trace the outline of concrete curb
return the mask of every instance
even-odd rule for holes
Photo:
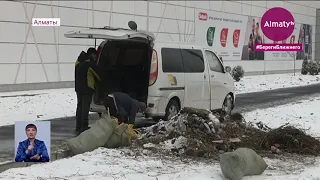
[[[8,162],[10,163],[1,164],[0,167],[0,173],[1,173],[9,169],[14,168],[28,167],[35,164],[41,164],[43,163],[35,162]],[[73,155],[71,151],[67,150],[64,150],[64,151],[52,153],[50,162],[61,159],[65,158],[70,157]]]

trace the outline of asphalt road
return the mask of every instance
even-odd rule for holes
[[[236,96],[236,103],[235,107],[234,112],[244,112],[251,111],[256,109],[276,106],[288,103],[307,98],[313,96],[320,96],[320,84],[313,85],[305,86],[293,88],[285,88],[281,89],[264,91],[252,93],[240,94]],[[70,118],[51,119],[51,128],[52,146],[54,146],[55,142],[73,137],[75,136],[74,130],[75,126],[75,117],[68,117]],[[0,127],[0,162],[12,160],[14,155],[14,126],[4,126]],[[141,117],[137,117],[135,126],[138,127],[146,126],[154,124],[152,120]],[[95,123],[93,122],[99,118],[96,114],[89,115],[91,120],[90,123]]]

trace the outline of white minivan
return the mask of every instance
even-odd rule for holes
[[[229,72],[232,69],[228,66],[224,67],[223,63],[212,50],[207,47],[197,46],[189,44],[155,42],[153,34],[149,32],[119,28],[103,27],[105,28],[93,28],[70,31],[64,35],[68,38],[77,38],[102,39],[103,41],[98,48],[98,67],[101,77],[101,82],[96,85],[96,92],[93,98],[90,111],[93,112],[106,112],[105,107],[103,105],[103,99],[110,93],[118,91],[128,93],[131,97],[147,104],[146,117],[151,117],[155,119],[162,119],[167,120],[176,115],[182,107],[191,107],[214,110],[222,110],[229,115],[234,107],[235,102],[234,81]]]

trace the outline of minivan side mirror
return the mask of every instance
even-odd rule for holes
[[[223,63],[223,61],[222,57],[219,57],[219,58]]]
[[[225,72],[231,72],[231,67],[230,66],[226,66],[225,68]]]

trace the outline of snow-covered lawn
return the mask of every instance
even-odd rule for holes
[[[305,129],[306,133],[316,137],[320,137],[320,113],[319,109],[320,105],[320,96],[318,97],[312,97],[307,100],[302,100],[291,104],[287,104],[279,106],[262,109],[258,109],[244,114],[245,119],[253,122],[257,122],[261,121],[262,122],[271,128],[275,128],[287,123],[295,126],[298,128]]]
[[[0,126],[9,125],[14,124],[15,121],[29,121],[44,120],[56,118],[67,117],[74,116],[75,114],[77,99],[73,88],[69,88],[67,89],[58,89],[44,90],[30,91],[16,92],[0,93]]]
[[[307,75],[302,75],[298,73],[295,74],[297,75],[291,74],[276,74],[268,75],[250,76],[246,76],[238,82],[235,83],[236,89],[236,94],[255,92],[267,90],[271,90],[275,89],[293,87],[309,85],[313,84],[320,83],[320,75],[315,76]]]
[[[178,180],[214,180],[225,180],[220,170],[219,164],[215,162],[208,164],[197,162],[190,162],[186,163],[176,159],[170,160],[166,160],[148,156],[149,152],[147,150],[143,151],[144,156],[136,156],[128,149],[110,149],[100,148],[94,151],[78,155],[71,158],[59,160],[44,164],[35,165],[24,168],[10,169],[0,174],[0,178],[9,179],[68,179],[73,180],[80,179],[93,180],[104,179],[121,179],[136,180],[140,179],[149,180],[167,180],[171,179]],[[320,114],[317,110],[320,104],[320,97],[315,97],[309,100],[300,101],[295,103],[251,112],[244,114],[246,120],[254,122],[261,121],[271,127],[277,127],[287,122],[305,128],[312,128],[306,131],[316,135],[320,133]],[[311,180],[320,179],[320,158],[316,158],[315,163],[311,165],[305,165],[292,159],[281,160],[264,158],[269,167],[261,176],[252,176],[244,177],[243,180]]]
[[[225,180],[222,174],[218,163],[212,163],[208,164],[193,162],[184,163],[179,160],[162,160],[146,156],[142,156],[135,157],[122,152],[125,150],[121,150],[100,148],[96,150],[88,153],[78,155],[68,159],[59,160],[45,164],[34,165],[30,167],[13,169],[10,169],[0,174],[0,179],[26,179],[30,180],[37,179],[63,179],[74,180],[78,179],[95,180],[113,180],[117,179],[130,180]],[[278,160],[265,159],[269,167],[262,175],[258,176],[244,177],[243,180],[272,180],[274,179],[281,180],[320,179],[320,160],[316,161],[315,165],[308,167],[300,163],[293,162],[289,160],[286,162]]]
[[[42,90],[30,91],[16,92],[0,93],[0,126],[15,124],[14,121],[32,121],[74,116],[76,107],[76,95],[73,88],[68,88],[66,89],[60,89]],[[237,94],[250,92],[254,92],[279,88],[288,87],[301,86],[311,84],[319,83],[319,76],[313,76],[307,75],[303,76],[298,74],[294,77],[293,74],[279,74],[275,75],[253,76],[244,77],[241,81],[235,83]]]

